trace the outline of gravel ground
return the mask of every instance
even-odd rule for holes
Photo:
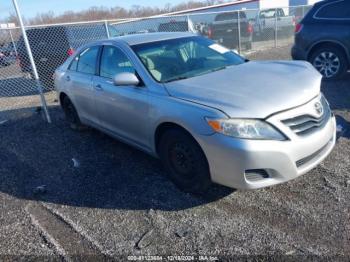
[[[206,255],[219,256],[221,260],[240,258],[244,260],[253,255],[276,256],[298,260],[309,258],[349,261],[350,254],[350,98],[349,77],[342,81],[323,84],[322,89],[328,99],[343,129],[333,152],[320,166],[300,178],[282,185],[254,191],[236,191],[217,186],[204,198],[182,193],[165,178],[163,169],[158,161],[95,130],[78,133],[69,129],[63,118],[63,114],[51,97],[50,110],[53,120],[51,125],[44,123],[40,113],[36,113],[34,108],[19,112],[16,117],[0,125],[0,204],[0,255],[23,255],[42,256],[60,259],[78,255],[82,249],[99,258],[114,257],[126,260],[127,255]],[[278,48],[249,55],[251,60],[276,59],[290,59],[289,48]]]

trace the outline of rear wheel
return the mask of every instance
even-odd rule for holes
[[[67,96],[63,98],[62,105],[65,115],[65,117],[70,126],[73,130],[81,130],[85,127],[82,125],[76,110],[73,104],[69,98],[68,96]]]
[[[310,63],[312,63],[315,68],[322,74],[325,80],[333,80],[341,78],[345,75],[348,69],[348,65],[347,61],[346,56],[343,51],[336,47],[330,46],[326,46],[320,48],[313,52],[310,58]]]
[[[212,183],[210,177],[208,162],[202,150],[196,141],[188,134],[186,132],[179,129],[173,129],[165,132],[160,139],[158,149],[163,164],[167,170],[169,177],[177,187],[186,192],[200,194],[204,193],[208,190]]]

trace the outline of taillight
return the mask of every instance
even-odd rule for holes
[[[75,50],[72,48],[70,48],[67,52],[68,56],[72,56],[74,54]]]
[[[211,38],[212,38],[213,34],[212,28],[209,27],[208,32],[208,37]]]
[[[247,31],[249,33],[253,33],[253,29],[254,31],[253,26],[252,24],[248,24]]]
[[[303,24],[298,23],[297,25],[296,23],[295,29],[295,33],[299,33],[302,29],[303,28]]]

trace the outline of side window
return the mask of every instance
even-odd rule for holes
[[[95,74],[96,70],[96,64],[98,55],[99,47],[98,46],[94,47],[88,48],[79,54],[79,59],[77,62],[77,71],[82,73],[91,74]]]
[[[350,3],[346,0],[344,1],[339,1],[332,3],[326,4],[319,8],[315,15],[315,18],[324,19],[343,19],[350,20]]]
[[[264,10],[260,12],[260,18],[274,18],[276,15],[276,9],[266,9],[268,10]]]
[[[79,55],[75,57],[71,63],[68,69],[72,71],[76,71],[77,69],[77,67],[79,59]]]
[[[135,71],[130,61],[124,53],[119,49],[115,47],[111,46],[104,46],[101,59],[100,72],[100,76],[102,77],[109,78],[113,78],[116,74],[126,72],[135,72]]]
[[[283,9],[278,9],[278,17],[284,17],[285,15]]]

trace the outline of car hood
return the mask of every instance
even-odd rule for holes
[[[223,70],[183,80],[167,83],[166,82],[165,86],[171,96],[215,108],[225,113],[230,117],[234,118],[238,117],[245,118],[265,118],[275,113],[299,106],[309,101],[320,93],[321,76],[309,63],[300,61],[273,61],[267,62],[263,62],[249,62],[236,66],[229,67]]]

